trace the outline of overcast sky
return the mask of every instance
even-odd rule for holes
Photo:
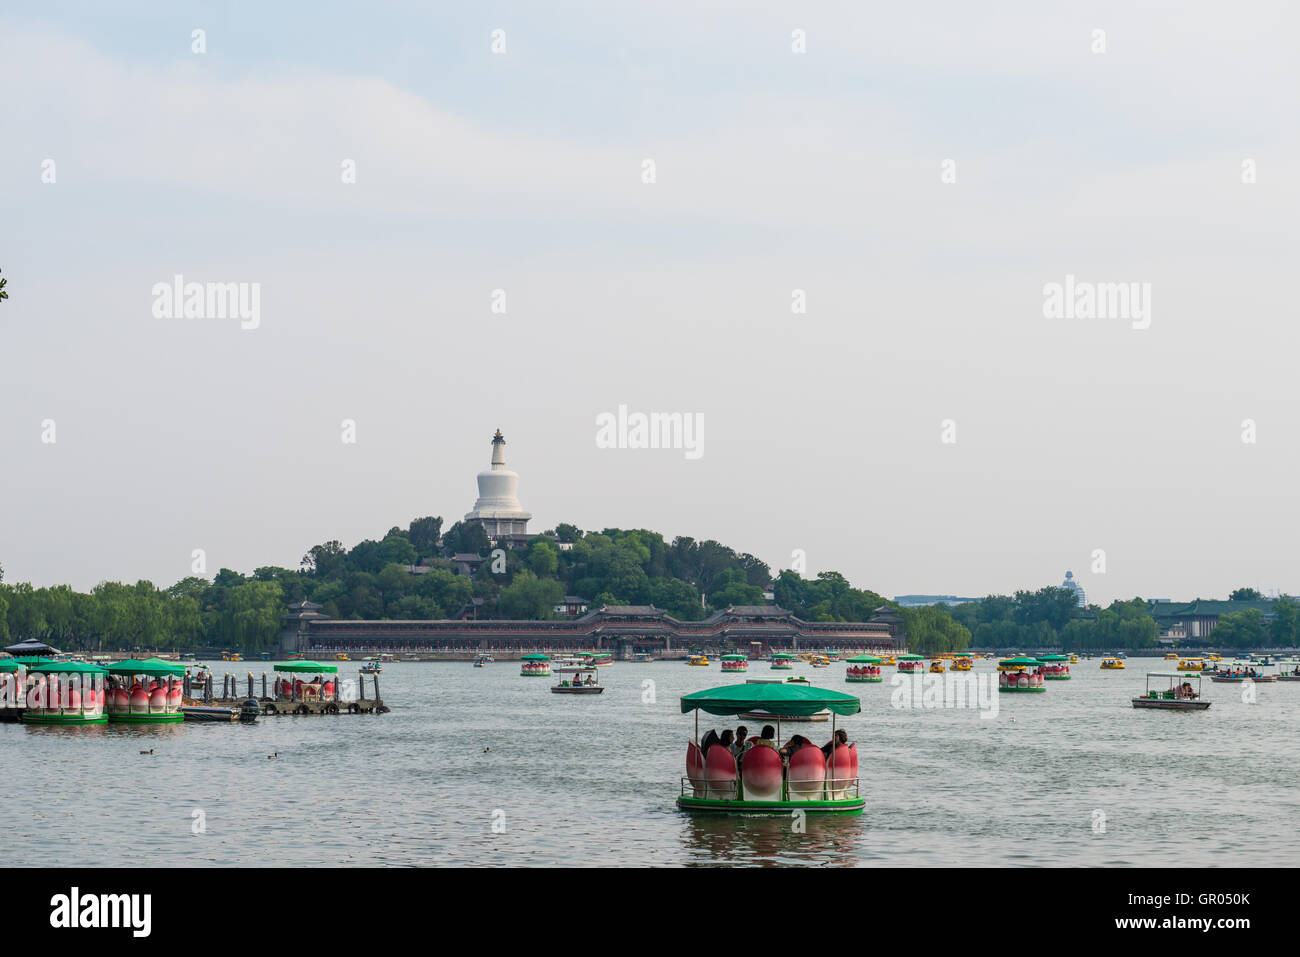
[[[1300,476],[1299,332],[1293,277],[1300,252],[1300,10],[1290,3],[765,3],[699,0],[646,3],[82,4],[9,0],[0,16],[0,259],[10,299],[0,305],[0,556],[7,580],[90,587],[103,578],[168,584],[190,573],[192,551],[206,550],[208,570],[296,564],[309,546],[335,537],[348,545],[429,513],[456,521],[470,508],[498,426],[535,532],[565,521],[716,539],[784,568],[801,548],[810,574],[832,568],[881,593],[984,594],[1059,583],[1070,568],[1093,599],[1221,597],[1238,584],[1300,592],[1295,499]],[[704,452],[597,448],[596,416],[619,409],[702,415]],[[260,283],[260,320],[155,318],[154,284],[185,281]],[[1149,328],[1123,318],[1045,318],[1044,285],[1076,281],[1150,284]],[[342,441],[342,420],[356,421],[356,443]]]

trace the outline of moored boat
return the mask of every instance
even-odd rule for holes
[[[807,743],[784,758],[780,750],[780,723],[775,721],[776,738],[756,743],[742,753],[740,762],[726,746],[711,743],[706,754],[699,743],[699,710],[718,716],[783,713],[796,716],[818,713],[846,716],[860,712],[860,703],[856,697],[839,692],[770,680],[758,679],[682,696],[681,713],[695,712],[695,737],[688,742],[686,768],[677,802],[679,809],[695,813],[775,814],[789,815],[793,812],[861,814],[866,805],[859,788],[856,744],[846,741],[831,749],[829,760],[815,744]],[[831,741],[838,741],[833,724]]]
[[[182,706],[184,667],[180,664],[163,661],[155,657],[144,660],[127,659],[109,665],[107,712],[108,720],[113,723],[159,724],[182,722],[185,717]]]
[[[106,723],[108,719],[104,712],[107,669],[87,663],[46,661],[29,667],[27,673],[31,684],[27,692],[21,719],[24,724],[56,725],[97,725]]]
[[[1132,707],[1142,709],[1175,710],[1185,711],[1192,710],[1207,710],[1211,703],[1202,699],[1200,688],[1202,679],[1200,675],[1195,675],[1197,685],[1193,689],[1189,676],[1180,672],[1148,673],[1145,693],[1141,696],[1132,698]],[[1157,679],[1157,683],[1163,683],[1164,679],[1169,679],[1169,686],[1165,689],[1151,689],[1152,679]]]

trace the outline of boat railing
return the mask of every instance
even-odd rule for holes
[[[827,766],[827,779],[820,782],[795,782],[799,786],[792,798],[788,777],[783,775],[780,802],[809,802],[861,798],[860,779],[856,777],[830,777],[831,768]],[[724,801],[731,800],[741,802],[745,801],[743,780],[738,776],[733,779],[726,779],[683,776],[681,780],[681,797]]]

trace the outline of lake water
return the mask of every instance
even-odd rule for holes
[[[1140,712],[1129,705],[1149,670],[1167,670],[1164,662],[1131,660],[1127,671],[1101,672],[1097,658],[1072,666],[1073,681],[1048,683],[1045,695],[998,695],[999,714],[990,721],[972,710],[899,710],[891,707],[890,668],[883,684],[844,684],[842,663],[821,670],[797,666],[815,684],[860,696],[863,713],[840,720],[858,746],[866,814],[857,818],[809,817],[803,834],[785,817],[691,817],[674,808],[694,717],[679,713],[679,695],[744,678],[679,663],[618,663],[600,670],[607,691],[599,696],[553,696],[549,679],[519,677],[518,662],[385,664],[380,686],[391,713],[377,716],[263,717],[254,725],[111,726],[76,729],[0,724],[0,752],[20,770],[7,791],[15,821],[4,842],[12,865],[601,865],[806,864],[829,865],[1292,865],[1300,851],[1294,828],[1300,806],[1293,765],[1300,728],[1300,682],[1257,685],[1255,703],[1243,703],[1241,685],[1203,683],[1210,710],[1197,713]],[[830,724],[783,726],[824,742]],[[748,677],[782,676],[755,662]],[[646,681],[653,681],[654,702],[645,702]],[[720,729],[729,719],[700,717]]]

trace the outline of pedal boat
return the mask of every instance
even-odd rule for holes
[[[1069,655],[1046,655],[1038,657],[1038,661],[1042,663],[1042,675],[1045,680],[1072,680],[1069,668]]]
[[[1122,660],[1117,658],[1104,658],[1100,665],[1100,670],[1124,670],[1125,666]]]
[[[17,704],[24,708],[21,719],[24,724],[55,725],[103,725],[109,720],[104,713],[106,668],[86,663],[47,661],[27,668],[27,678],[18,683],[18,672],[14,671],[16,687],[26,686],[26,700]]]
[[[905,654],[897,656],[897,671],[900,673],[922,673],[925,668],[925,663],[926,659],[920,655]]]
[[[1145,694],[1132,699],[1133,708],[1186,711],[1207,710],[1212,703],[1201,698],[1201,675],[1196,675],[1196,689],[1189,695],[1184,695],[1180,689],[1182,683],[1190,684],[1190,676],[1185,673],[1173,672],[1164,673],[1148,673]],[[1169,687],[1163,690],[1151,688],[1152,679],[1165,679],[1169,679]]]
[[[548,677],[551,673],[551,669],[549,656],[538,653],[521,655],[521,676],[539,676]]]
[[[1043,674],[1030,673],[1027,669],[1041,665],[1037,659],[1025,657],[1003,659],[999,664],[999,692],[1014,693],[1041,693],[1045,691]]]
[[[154,658],[143,660],[128,659],[108,665],[106,670],[110,676],[105,710],[110,723],[147,724],[163,724],[183,722],[186,718],[182,710],[184,666]]]
[[[793,670],[794,666],[794,661],[797,660],[797,656],[792,654],[784,653],[773,653],[769,658],[771,670]]]
[[[710,665],[710,662],[707,655],[690,655],[687,662],[688,666],[697,667],[706,667]]]
[[[845,693],[798,684],[766,681],[713,688],[681,696],[681,713],[695,712],[695,737],[688,742],[686,776],[682,778],[677,807],[690,813],[790,815],[793,811],[861,815],[866,800],[861,796],[855,743],[836,747],[828,761],[816,745],[805,746],[790,756],[787,770],[777,749],[763,745],[746,750],[739,765],[729,749],[715,743],[705,756],[699,745],[699,712],[730,717],[756,712],[806,716],[823,711],[844,717],[860,712],[860,699]],[[780,721],[778,717],[776,743],[781,746]],[[833,717],[831,739],[835,738]]]
[[[883,681],[883,677],[881,669],[882,659],[868,654],[861,654],[847,659],[845,681],[849,683],[879,683]]]
[[[747,672],[748,666],[748,659],[746,655],[740,654],[730,654],[721,656],[721,670],[724,672]]]

